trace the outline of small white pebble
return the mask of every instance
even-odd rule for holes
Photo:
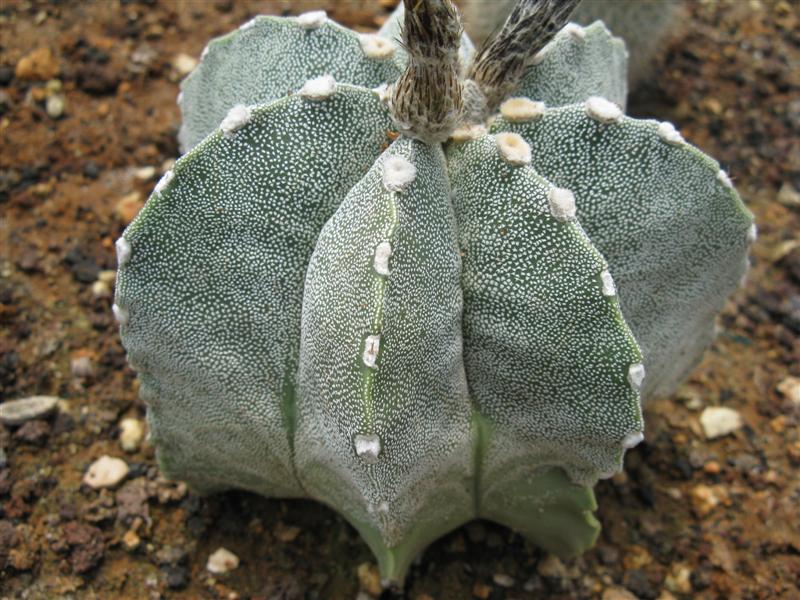
[[[586,32],[585,28],[580,25],[576,23],[569,23],[563,27],[563,32],[569,34],[572,38],[576,40],[583,41],[586,36]]]
[[[395,155],[387,158],[383,164],[383,174],[382,181],[385,189],[392,192],[402,192],[416,179],[416,169],[413,164],[403,157]]]
[[[571,190],[564,188],[560,188],[554,187],[549,190],[548,197],[549,208],[552,216],[561,221],[575,220],[576,216],[576,203],[574,195]]]
[[[359,40],[362,50],[367,57],[378,60],[383,60],[389,58],[395,54],[395,46],[392,41],[375,34],[363,34],[359,36]]]
[[[800,378],[789,376],[782,380],[776,387],[777,391],[784,397],[788,399],[794,406],[800,408]]]
[[[451,140],[456,143],[462,143],[479,139],[487,135],[488,131],[484,125],[479,124],[463,125],[455,129],[451,135]]]
[[[585,105],[585,109],[589,117],[603,123],[611,123],[618,122],[623,116],[622,110],[614,103],[604,98],[597,96],[593,96],[586,100]]]
[[[389,274],[388,261],[392,253],[391,244],[387,241],[383,241],[377,245],[374,255],[374,268],[377,273],[386,277]]]
[[[122,459],[103,455],[90,465],[83,478],[83,483],[94,489],[108,488],[113,487],[120,483],[129,474],[129,468],[126,462]]]
[[[684,138],[671,122],[660,122],[657,128],[657,135],[665,142],[672,145],[678,145],[684,143]]]
[[[194,70],[198,63],[197,59],[185,53],[180,53],[174,57],[172,63],[176,71],[182,76],[187,75]]]
[[[754,243],[757,239],[758,235],[758,231],[756,223],[752,223],[749,228],[747,234],[747,241],[750,243]]]
[[[641,363],[635,363],[630,365],[628,372],[628,380],[630,384],[635,390],[640,390],[645,377],[645,366]]]
[[[304,29],[316,29],[323,26],[327,21],[327,13],[323,10],[316,11],[312,11],[301,14],[297,17],[297,22],[300,27]]]
[[[230,109],[226,116],[220,124],[220,127],[225,137],[232,137],[236,131],[240,129],[248,123],[252,116],[251,110],[246,106],[241,104],[237,104]]]
[[[98,280],[93,283],[91,288],[92,294],[95,298],[107,298],[111,296],[111,289],[108,283]]]
[[[133,172],[134,177],[139,180],[144,181],[150,180],[156,175],[157,171],[156,167],[151,165],[147,166],[136,168]]]
[[[514,587],[515,583],[514,578],[506,574],[502,573],[497,573],[493,575],[493,582],[499,586],[506,588],[510,588]]]
[[[511,98],[502,103],[500,107],[500,114],[507,120],[511,122],[527,122],[539,119],[545,114],[546,106],[544,102],[534,101],[524,97]]]
[[[300,96],[310,100],[318,101],[326,99],[332,96],[336,88],[336,81],[331,75],[324,75],[319,77],[308,80],[298,92]]]
[[[498,150],[502,159],[514,166],[518,166],[529,165],[531,161],[531,149],[528,143],[518,134],[505,132],[497,134],[495,139]]]
[[[72,375],[79,378],[84,378],[92,376],[94,372],[94,368],[92,360],[89,356],[78,356],[71,359],[70,364],[70,370]]]
[[[239,558],[235,554],[223,547],[220,547],[210,555],[207,561],[206,568],[210,573],[217,575],[222,575],[239,567]]]
[[[131,254],[131,248],[130,244],[124,237],[120,237],[115,243],[116,252],[117,258],[117,263],[119,267],[124,266],[129,261]]]
[[[613,278],[608,269],[601,272],[602,292],[604,296],[611,297],[616,295],[616,288],[614,283]]]
[[[706,407],[701,414],[700,419],[700,423],[707,439],[713,439],[727,435],[741,428],[743,424],[740,413],[733,409],[725,407]]]
[[[59,404],[60,398],[53,396],[33,396],[31,397],[13,400],[6,400],[0,404],[0,423],[13,426],[22,424],[28,421],[46,417],[57,409]]]
[[[363,354],[363,362],[368,368],[376,368],[376,361],[380,346],[380,335],[369,335],[365,340],[365,346]]]
[[[359,434],[354,437],[354,445],[357,456],[369,464],[373,464],[377,463],[381,450],[381,445],[380,438],[375,434],[363,435]]]
[[[729,188],[734,188],[733,184],[728,174],[724,170],[720,169],[717,175],[717,179],[725,186]]]
[[[633,432],[626,435],[621,442],[623,447],[627,449],[632,449],[644,440],[644,436],[643,432]]]
[[[119,426],[120,431],[119,436],[120,445],[125,452],[135,452],[139,447],[144,436],[144,428],[141,421],[135,418],[125,418],[120,421]]]
[[[166,188],[172,180],[174,176],[174,171],[170,170],[165,172],[156,185],[154,189],[154,194],[161,194]]]
[[[129,319],[129,315],[128,311],[124,308],[115,303],[112,306],[112,311],[116,320],[121,327],[127,325]]]
[[[242,24],[239,28],[240,31],[245,31],[250,29],[255,26],[257,21],[257,17],[255,17]]]

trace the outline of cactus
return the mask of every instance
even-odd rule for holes
[[[436,538],[474,518],[486,518],[514,528],[551,553],[573,556],[592,545],[598,533],[592,485],[622,468],[623,453],[644,437],[639,395],[669,391],[704,351],[716,312],[742,275],[753,221],[720,166],[684,141],[671,124],[631,119],[600,93],[624,102],[624,51],[602,26],[563,28],[532,67],[520,48],[543,48],[570,13],[553,0],[522,0],[494,40],[473,55],[457,51],[464,42],[451,0],[411,0],[379,36],[360,36],[332,23],[320,11],[295,18],[260,17],[211,45],[197,69],[183,84],[183,145],[189,150],[161,180],[143,209],[117,242],[119,269],[114,308],[130,364],[138,373],[161,470],[205,493],[237,487],[269,496],[313,498],[336,509],[357,529],[374,552],[386,582],[401,584],[411,560]],[[393,51],[400,18],[405,52]]]

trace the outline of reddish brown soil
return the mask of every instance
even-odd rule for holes
[[[106,297],[96,297],[92,288],[103,270],[114,269],[113,243],[155,182],[136,178],[134,169],[162,165],[177,155],[176,54],[198,55],[208,39],[231,30],[256,13],[305,10],[320,3],[202,1],[108,2],[11,2],[0,4],[0,193],[2,248],[0,259],[0,393],[5,400],[43,393],[65,399],[58,415],[19,427],[0,427],[0,445],[8,457],[0,472],[0,596],[10,598],[354,598],[369,578],[357,574],[358,565],[373,560],[365,545],[337,515],[314,503],[270,500],[236,491],[202,499],[159,478],[150,445],[125,455],[117,439],[121,417],[144,417],[134,374],[128,369]],[[721,317],[719,338],[677,396],[652,403],[647,410],[647,441],[628,456],[626,473],[596,487],[604,531],[596,549],[573,561],[555,562],[506,529],[482,522],[465,527],[434,544],[412,570],[405,594],[411,599],[486,598],[800,598],[800,435],[800,408],[776,389],[789,375],[800,376],[800,208],[796,195],[800,185],[800,12],[793,2],[742,1],[695,4],[646,90],[633,98],[632,112],[673,120],[691,142],[721,160],[756,216],[760,231],[746,287],[735,294]],[[132,470],[123,488],[99,493],[80,484],[88,464],[105,453],[126,458]],[[707,442],[698,423],[700,409],[719,404],[739,410],[746,425],[732,435]],[[348,25],[374,29],[386,12],[377,3],[339,2],[331,15]],[[213,577],[204,569],[208,555],[221,545],[240,556],[243,564],[229,576]],[[46,111],[47,78],[60,80],[67,106],[61,119],[52,119]],[[79,357],[89,357],[92,375],[76,376]],[[37,62],[15,73],[21,59],[40,49]],[[132,532],[141,540],[137,548],[126,548]]]

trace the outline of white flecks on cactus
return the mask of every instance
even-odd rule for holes
[[[752,223],[750,227],[747,232],[747,241],[752,244],[757,241],[758,235],[758,229],[756,223]]]
[[[601,272],[602,292],[604,296],[612,297],[616,295],[616,287],[612,276],[608,269],[606,269]]]
[[[159,180],[154,188],[153,193],[156,194],[162,194],[167,188],[172,180],[174,176],[174,172],[171,170],[167,170],[162,176]]]
[[[644,433],[640,431],[636,431],[628,434],[623,438],[622,443],[623,448],[627,449],[631,449],[635,447],[639,444],[644,440]]]
[[[232,137],[235,133],[237,131],[246,125],[251,120],[251,111],[249,107],[241,104],[237,104],[231,108],[220,124],[220,127],[225,137]]]
[[[381,442],[379,436],[372,434],[365,435],[359,434],[354,437],[354,445],[356,454],[360,459],[369,464],[374,464],[378,462],[381,451]]]
[[[570,189],[554,187],[548,191],[548,204],[551,215],[560,221],[575,220],[577,208],[574,194]]]
[[[380,60],[384,60],[393,56],[395,52],[396,48],[395,44],[390,40],[375,34],[362,34],[359,38],[360,43],[364,53],[369,58]]]
[[[112,312],[117,322],[121,326],[126,326],[129,321],[129,312],[126,308],[122,307],[115,303],[112,306]]]
[[[370,368],[375,368],[378,354],[380,349],[380,335],[370,335],[365,338],[362,358],[364,365]]]
[[[456,143],[463,143],[469,141],[476,140],[487,135],[488,132],[486,126],[479,124],[470,124],[461,126],[455,129],[451,135],[451,140]]]
[[[328,99],[333,95],[336,90],[336,80],[330,75],[325,75],[308,80],[297,93],[302,97],[310,100],[317,101]]]
[[[586,38],[586,32],[585,28],[580,25],[576,23],[569,23],[561,29],[563,31],[574,39],[580,41],[584,41]]]
[[[623,115],[622,110],[614,103],[602,97],[594,96],[587,99],[585,103],[585,108],[588,115],[592,118],[603,123],[614,123],[619,121]]]
[[[641,363],[635,363],[631,364],[628,370],[628,380],[631,386],[636,389],[640,389],[645,378],[645,366]]]
[[[383,184],[386,190],[394,192],[403,192],[415,179],[417,174],[415,166],[402,156],[390,156],[385,161],[383,167]]]
[[[734,187],[729,175],[725,170],[720,169],[717,174],[718,180],[726,187],[731,189]]]
[[[117,263],[118,267],[124,266],[129,260],[131,256],[131,245],[124,237],[120,237],[115,243],[115,246],[117,258]]]
[[[658,136],[667,143],[675,145],[686,143],[679,131],[675,128],[673,124],[667,121],[659,123],[657,130]]]
[[[389,273],[389,267],[388,263],[392,253],[391,243],[387,241],[382,241],[377,246],[375,250],[373,265],[377,273],[383,276],[387,276]]]
[[[531,161],[531,149],[528,143],[522,137],[517,134],[511,133],[502,133],[494,136],[497,148],[501,157],[508,163],[514,166],[518,166],[529,165]]]
[[[316,11],[310,11],[297,16],[297,22],[300,27],[304,29],[317,29],[326,24],[328,20],[327,13],[323,10],[318,10]]]
[[[500,114],[507,120],[513,122],[525,122],[535,120],[543,116],[546,108],[545,103],[528,99],[524,97],[511,98],[502,103],[500,107]]]

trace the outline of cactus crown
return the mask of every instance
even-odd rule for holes
[[[488,518],[516,529],[546,549],[565,556],[590,547],[598,533],[592,484],[620,470],[624,452],[644,438],[639,395],[668,391],[694,363],[708,342],[714,314],[741,277],[753,222],[718,164],[685,142],[670,124],[636,120],[623,116],[625,49],[602,25],[561,27],[573,2],[522,1],[500,33],[474,57],[450,0],[407,0],[378,35],[359,35],[330,22],[321,11],[292,18],[259,17],[210,44],[199,67],[181,86],[183,156],[158,184],[147,204],[118,242],[119,275],[114,308],[131,364],[138,373],[162,470],[206,492],[235,487],[273,496],[313,498],[334,507],[356,527],[375,553],[386,581],[401,582],[411,560],[433,539],[473,518]]]

